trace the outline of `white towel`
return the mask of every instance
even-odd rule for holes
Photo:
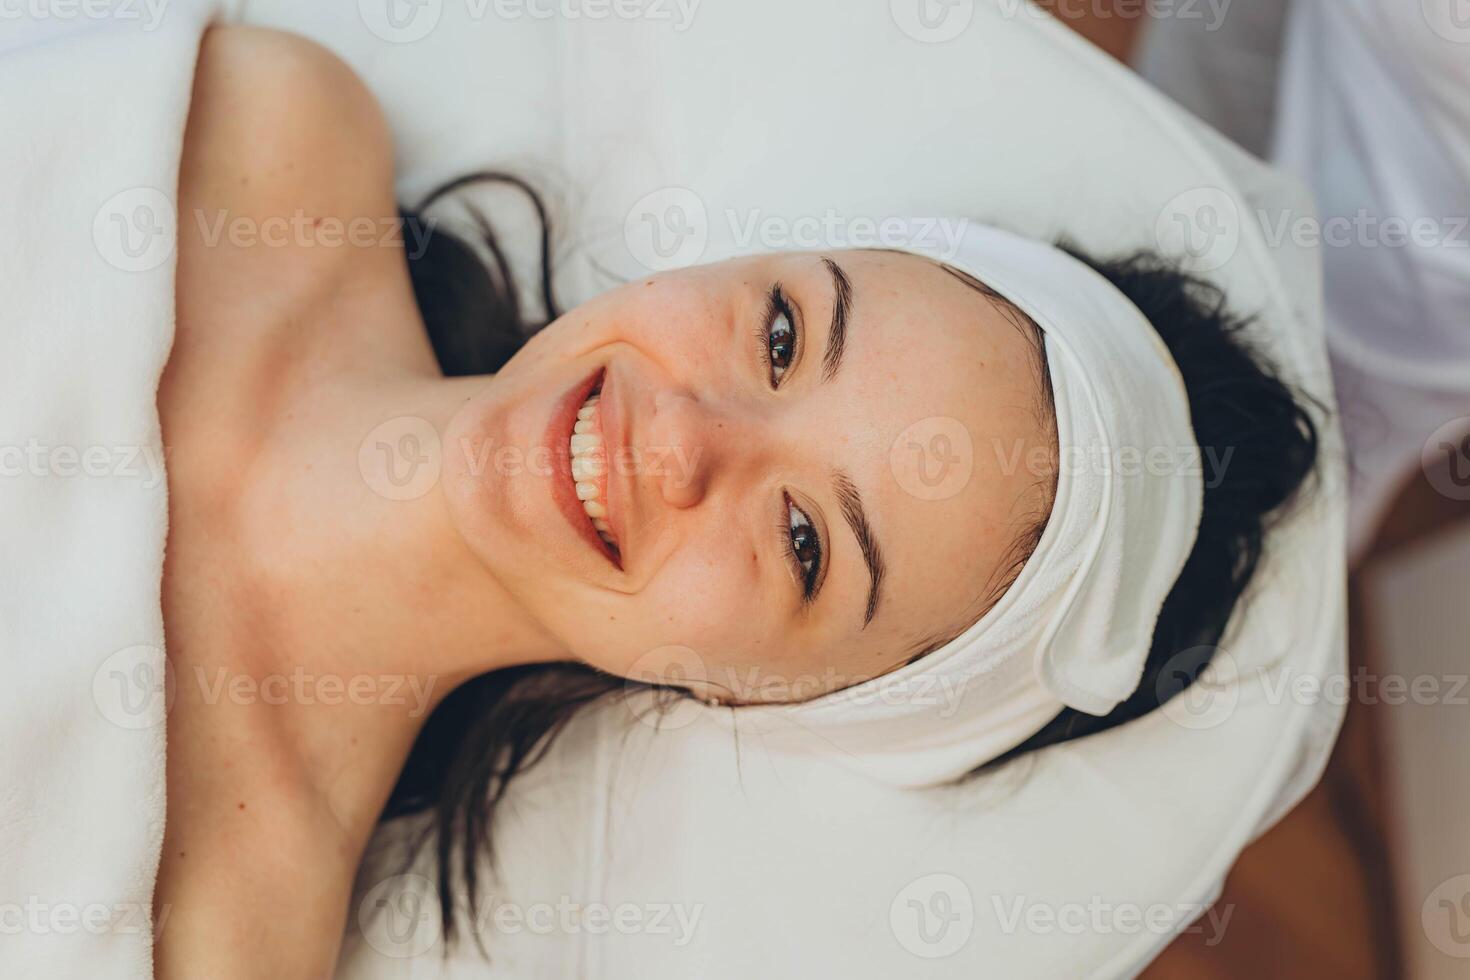
[[[160,588],[168,502],[154,392],[172,342],[174,319],[173,198],[199,40],[210,17],[225,12],[218,3],[170,4],[155,18],[142,0],[9,9],[0,23],[0,473],[0,832],[0,977],[142,980],[152,977],[152,895],[166,813]]]

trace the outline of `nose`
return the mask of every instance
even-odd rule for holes
[[[700,399],[686,389],[664,388],[655,393],[653,414],[648,424],[645,451],[648,456],[648,475],[665,502],[671,507],[690,508],[700,503],[710,491],[714,482],[755,464],[757,457],[764,453],[767,440],[758,437],[757,426],[731,406]]]

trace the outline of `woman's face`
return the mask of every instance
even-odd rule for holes
[[[638,680],[661,679],[730,701],[799,701],[883,674],[928,643],[973,623],[1019,536],[1045,514],[1053,438],[1036,341],[1015,314],[927,260],[897,252],[776,253],[659,275],[613,290],[568,313],[537,335],[449,425],[443,486],[455,525],[482,562],[572,658]]]

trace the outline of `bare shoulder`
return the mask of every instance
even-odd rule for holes
[[[210,29],[201,44],[181,172],[181,203],[207,213],[223,211],[252,223],[258,231],[265,220],[289,221],[301,214],[308,220],[392,217],[394,213],[392,138],[377,100],[350,67],[333,53],[304,37],[258,27],[228,26]]]

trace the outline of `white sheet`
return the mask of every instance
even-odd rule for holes
[[[154,396],[173,334],[172,199],[175,189],[198,36],[205,19],[224,5],[177,3],[156,20],[138,3],[56,5],[52,17],[0,19],[0,318],[0,515],[0,656],[5,678],[0,687],[0,976],[144,980],[152,977],[152,893],[164,823],[164,638],[159,595],[167,512],[163,459]]]

